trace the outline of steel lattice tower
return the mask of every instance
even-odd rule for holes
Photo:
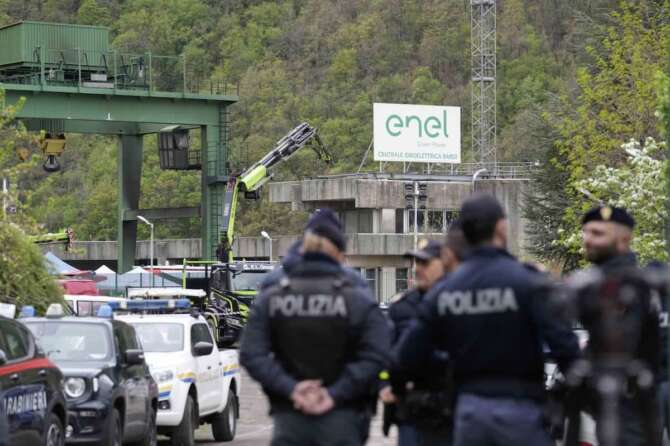
[[[471,0],[471,44],[472,66],[472,146],[475,162],[486,167],[492,172],[496,170],[496,71],[496,0]]]

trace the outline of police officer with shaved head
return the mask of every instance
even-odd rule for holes
[[[453,364],[457,395],[454,440],[456,446],[514,446],[521,445],[548,446],[553,443],[545,427],[543,405],[545,397],[543,344],[547,344],[561,368],[565,371],[578,355],[578,342],[567,321],[562,321],[549,311],[549,287],[544,276],[525,267],[507,252],[507,222],[502,208],[495,198],[487,195],[475,195],[464,202],[459,216],[465,237],[471,248],[467,259],[458,269],[429,293],[421,307],[420,317],[404,337],[396,351],[399,361],[407,366],[419,367],[436,349],[447,351]]]
[[[592,372],[582,374],[585,390],[581,395],[590,395],[589,400],[581,402],[596,418],[599,443],[626,446],[655,446],[661,444],[661,417],[657,399],[662,346],[659,327],[659,312],[661,305],[655,282],[650,274],[654,270],[639,267],[635,253],[631,249],[635,220],[626,209],[614,206],[600,205],[586,212],[582,220],[582,241],[586,259],[592,263],[592,267],[574,274],[567,282],[574,298],[576,316],[590,335],[585,356]],[[604,392],[603,382],[610,382],[611,392]],[[661,264],[659,274],[668,276]]]
[[[276,284],[271,284],[260,292],[252,309],[241,343],[240,360],[251,376],[261,384],[270,401],[274,426],[272,446],[360,446],[367,436],[367,408],[378,374],[387,365],[390,346],[388,329],[383,315],[368,290],[355,284],[342,266],[346,241],[333,211],[321,209],[308,221],[303,238],[300,257]]]

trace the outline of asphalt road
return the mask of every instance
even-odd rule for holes
[[[196,433],[196,440],[199,445],[220,445],[253,446],[269,445],[272,431],[272,423],[268,413],[268,403],[259,386],[247,376],[243,377],[240,413],[236,438],[232,443],[220,443],[214,442],[209,425],[202,426]],[[381,421],[378,415],[373,421],[370,434],[370,439],[366,445],[371,446],[389,446],[398,444],[394,438],[384,438],[381,432]],[[161,446],[168,445],[168,441],[158,441]]]

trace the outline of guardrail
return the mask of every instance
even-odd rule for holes
[[[48,49],[39,47],[34,49],[31,60],[9,74],[0,73],[0,82],[10,84],[59,86],[155,92],[169,92],[210,95],[239,95],[239,83],[232,83],[225,80],[208,77],[202,66],[194,61],[190,61],[184,56],[161,56],[150,53],[134,54],[112,51],[101,52],[78,49]]]

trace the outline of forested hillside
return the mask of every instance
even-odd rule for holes
[[[303,119],[320,128],[323,139],[337,157],[331,173],[355,171],[371,139],[372,102],[398,102],[457,105],[463,107],[463,146],[466,161],[470,146],[470,27],[469,0],[0,0],[0,24],[24,19],[106,25],[111,28],[115,47],[128,50],[148,50],[160,54],[185,54],[188,59],[196,62],[206,76],[240,84],[240,99],[232,115],[232,161],[240,166],[255,160],[271,147],[274,141]],[[622,26],[631,26],[640,39],[645,29],[667,23],[670,13],[664,0],[498,0],[498,93],[499,159],[506,161],[539,160],[546,166],[553,166],[580,131],[568,124],[582,125],[589,120],[593,104],[601,101],[616,104],[616,98],[595,96],[611,79],[597,78],[597,74],[609,65]],[[23,180],[29,212],[50,230],[72,224],[80,239],[108,239],[116,237],[116,145],[110,138],[72,136],[61,173],[46,175],[37,168]],[[199,201],[199,177],[159,170],[154,140],[146,140],[143,207],[193,205]],[[245,204],[239,227],[242,233],[257,234],[264,222],[272,221],[277,233],[287,233],[298,228],[287,221],[301,216],[284,216],[266,200],[261,204]],[[307,151],[280,169],[278,179],[315,175],[313,155]],[[158,229],[158,237],[189,237],[198,235],[198,222],[163,223]],[[623,129],[611,138],[657,136],[653,119],[646,120],[647,126],[629,134]],[[548,167],[555,174],[545,193],[560,184],[560,191],[567,190],[572,173]],[[626,48],[642,45],[632,33],[613,63],[628,64]],[[551,200],[560,223],[560,209],[568,199],[565,193]],[[657,75],[654,70],[637,67],[641,81]],[[666,54],[661,50],[640,56],[639,62]],[[619,12],[629,10],[631,23],[623,24]],[[666,44],[660,37],[639,51]],[[545,223],[536,215],[540,230]],[[628,4],[642,5],[630,11]],[[657,104],[646,104],[653,112]]]

